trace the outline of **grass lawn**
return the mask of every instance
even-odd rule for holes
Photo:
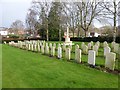
[[[0,90],[2,87],[2,45],[0,43]]]
[[[105,59],[104,54],[103,43],[100,43],[100,47],[98,51],[98,56],[96,56],[96,65],[98,66],[102,66],[100,65],[104,66],[105,64]],[[72,58],[74,61],[75,55],[75,46],[77,43],[81,49],[81,42],[73,42],[75,45],[72,46],[71,60]],[[116,69],[120,69],[120,65],[119,67],[120,63],[120,58],[117,57],[120,55],[116,54],[115,68]],[[88,59],[88,55],[86,55],[82,54],[82,61],[83,61],[87,63]],[[54,42],[52,41],[47,42],[50,43],[56,43],[57,45],[55,46],[58,46],[58,43],[64,43],[62,42],[57,42],[59,41]],[[63,57],[65,57],[65,53],[63,51]],[[86,46],[88,43],[89,42],[85,42]],[[110,42],[109,44],[108,42],[109,46],[111,46]],[[56,50],[56,54],[57,56],[57,52]],[[95,44],[95,43],[94,42],[94,44]],[[118,61],[118,59],[119,59],[119,60]],[[118,66],[118,64],[119,64],[119,65]]]
[[[36,53],[25,50],[22,50],[18,48],[13,47],[6,45],[2,45],[2,87],[5,88],[118,88],[118,75],[113,74],[109,73],[102,72],[98,70],[88,67],[84,65],[70,62],[65,61],[67,60],[61,59],[60,60],[54,57],[50,57],[45,55],[41,55],[41,53]]]

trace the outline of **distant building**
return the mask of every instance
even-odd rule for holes
[[[0,36],[5,37],[8,35],[8,31],[7,28],[3,27],[0,27]]]
[[[101,35],[102,34],[100,34],[96,32],[89,32],[88,35],[88,37],[97,37]]]
[[[9,35],[8,34],[8,31],[0,31],[0,35],[5,36]]]

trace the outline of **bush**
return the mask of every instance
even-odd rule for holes
[[[9,36],[9,38],[20,38],[18,37],[20,36],[11,34],[7,36]]]
[[[113,41],[113,37],[109,37],[104,36],[100,37],[83,37],[85,38],[78,37],[80,38],[77,37],[69,39],[72,41],[76,41],[87,42],[93,41],[94,42],[98,42],[96,41],[102,42],[106,41],[110,43]],[[116,42],[119,43],[120,43],[120,37],[116,37]]]

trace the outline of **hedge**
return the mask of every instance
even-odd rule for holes
[[[113,41],[113,37],[87,37],[83,38],[79,37],[80,38],[76,37],[74,38],[70,38],[71,41],[75,41],[86,42],[91,42],[89,41],[98,42],[96,41],[102,42],[106,41],[110,43]],[[45,40],[47,39],[37,38],[23,39],[19,39],[15,38],[17,39],[11,38],[13,39],[4,39],[1,41],[7,41],[8,42],[13,41],[17,42],[19,40],[23,41],[26,40]],[[51,39],[48,41],[59,41],[59,38],[54,38],[56,39]],[[116,42],[119,43],[120,43],[120,37],[116,37]],[[62,41],[65,41],[65,38],[62,38]]]

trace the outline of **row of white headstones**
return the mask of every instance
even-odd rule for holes
[[[10,44],[8,45],[10,45],[24,49],[32,51],[41,52],[43,54],[49,55],[51,56],[55,56],[55,50],[57,50],[57,56],[59,59],[62,58],[62,54],[64,50],[65,52],[65,59],[70,60],[71,58],[72,45],[69,45],[67,48],[65,44],[62,45],[62,48],[60,43],[59,45],[58,43],[58,48],[56,47],[56,43],[52,44],[53,43],[49,43],[49,44],[44,41],[27,41],[21,42],[23,41],[18,41],[18,43],[16,43],[12,41],[8,43]],[[81,50],[78,44],[75,45],[75,61],[79,63],[81,62],[82,53],[87,55],[88,53],[88,64],[93,65],[95,66],[96,56],[98,56],[98,51],[100,47],[100,43],[99,41],[94,44],[93,43],[92,41],[87,44],[89,45],[85,45],[85,44],[83,41],[81,45]],[[103,44],[104,51],[105,63],[105,67],[110,68],[108,69],[114,70],[116,57],[116,53],[119,53],[119,44],[114,42],[111,43],[111,49],[109,46],[107,42],[105,41]]]

